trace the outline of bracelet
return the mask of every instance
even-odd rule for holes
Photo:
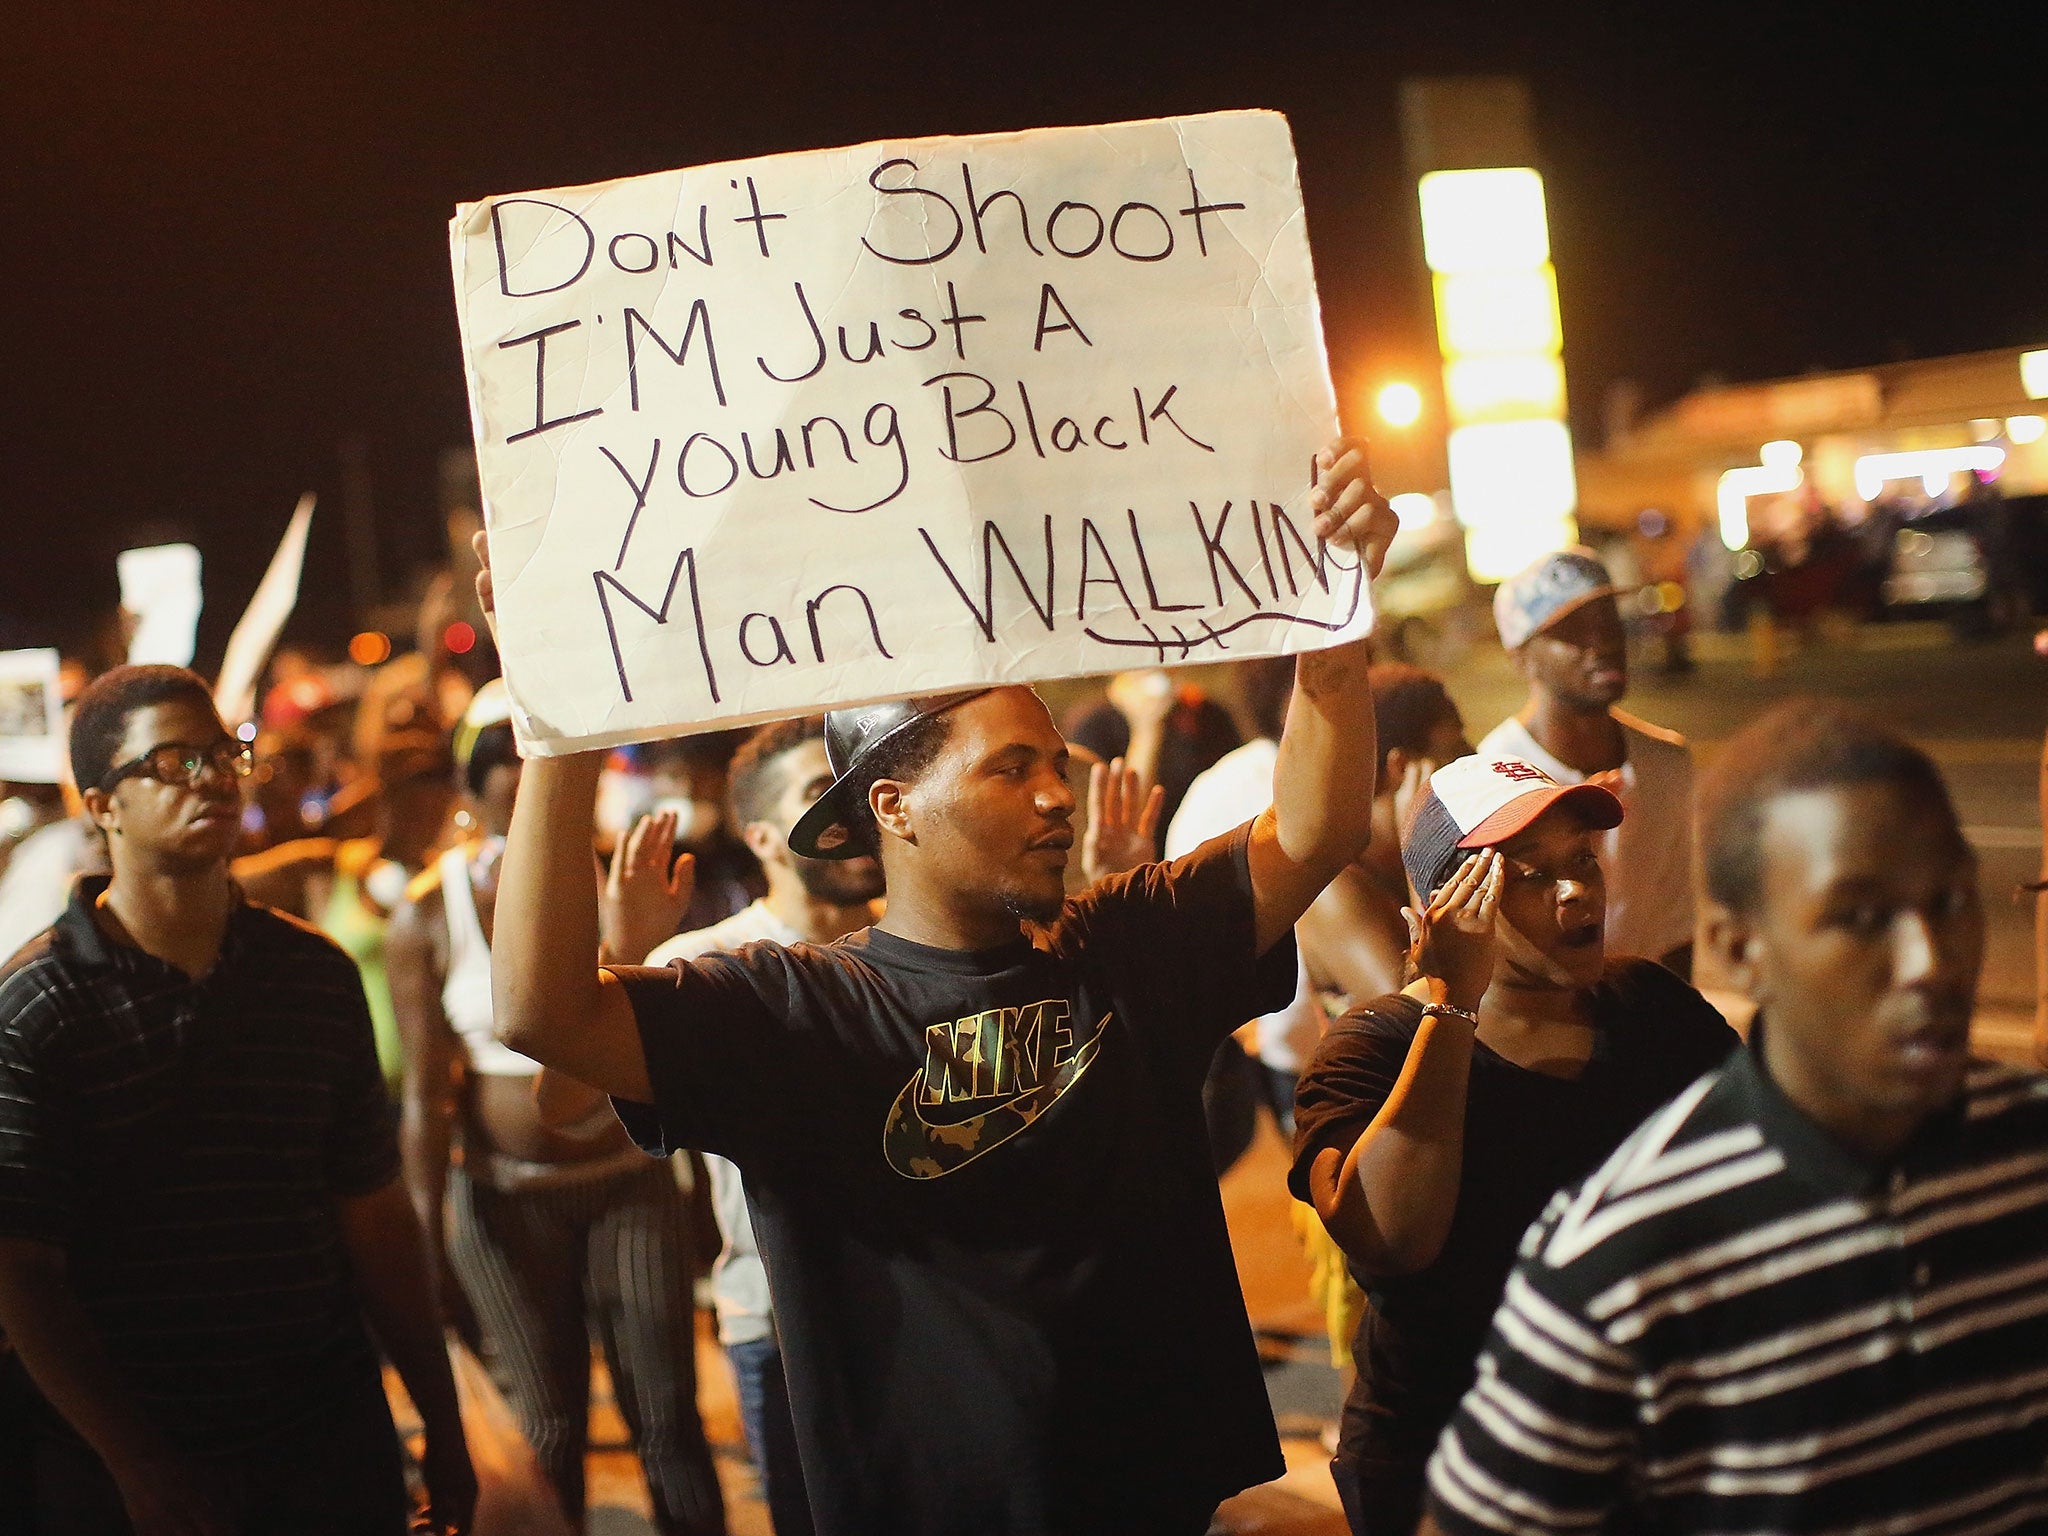
[[[1425,1003],[1421,1010],[1424,1015],[1433,1014],[1455,1018],[1471,1024],[1476,1028],[1480,1023],[1479,1017],[1475,1012],[1444,1003]]]

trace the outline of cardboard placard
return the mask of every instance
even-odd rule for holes
[[[1278,113],[1231,114],[818,151],[489,199],[460,208],[451,226],[452,255],[506,667],[522,747],[545,755],[946,688],[1308,650],[1370,629],[1370,600],[1355,558],[1318,545],[1306,505],[1314,454],[1337,430],[1290,134]]]

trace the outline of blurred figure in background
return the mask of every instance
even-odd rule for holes
[[[642,1156],[613,1120],[601,1134],[564,1134],[543,1123],[533,1099],[538,1064],[499,1043],[493,1029],[490,967],[499,864],[522,771],[510,723],[510,699],[501,682],[480,689],[456,738],[456,753],[480,836],[443,854],[414,885],[387,930],[386,955],[405,1058],[401,1135],[407,1183],[442,1272],[458,1278],[481,1330],[483,1350],[572,1525],[583,1521],[592,1324],[611,1370],[616,1398],[646,1471],[657,1527],[666,1536],[717,1536],[726,1529],[722,1498],[696,1406],[693,1310],[683,1200],[667,1165]]]
[[[1629,687],[1626,636],[1609,573],[1589,551],[1575,548],[1546,555],[1497,589],[1494,614],[1502,642],[1530,686],[1523,710],[1491,730],[1479,744],[1479,755],[1525,758],[1562,784],[1596,781],[1616,793],[1628,815],[1600,841],[1607,890],[1607,952],[1656,959],[1689,978],[1694,919],[1691,879],[1693,766],[1689,750],[1680,734],[1651,725],[1614,707]]]
[[[418,731],[386,736],[373,778],[366,785],[376,825],[368,836],[343,840],[330,837],[302,838],[236,860],[232,870],[249,898],[312,921],[354,958],[362,975],[386,1080],[395,1090],[401,1080],[403,1055],[384,957],[385,931],[391,915],[404,900],[408,885],[439,851],[456,795],[453,754],[446,737]]]
[[[1334,881],[1296,927],[1307,968],[1320,987],[1352,1003],[1398,990],[1407,979],[1408,932],[1401,911],[1411,900],[1401,851],[1410,808],[1426,789],[1435,768],[1472,753],[1461,714],[1440,676],[1405,662],[1376,662],[1371,671],[1380,756],[1374,803],[1374,837],[1364,854]]]
[[[728,765],[744,733],[714,732],[639,744],[612,752],[601,780],[597,820],[600,842],[615,850],[644,816],[670,812],[676,841],[674,853],[690,853],[694,866],[693,887],[677,928],[660,937],[707,927],[741,910],[766,891],[760,865],[726,817]]]
[[[1071,717],[1063,734],[1071,744],[1087,748],[1105,763],[1119,758],[1147,785],[1159,785],[1164,793],[1161,824],[1169,827],[1192,781],[1240,744],[1240,734],[1228,711],[1190,683],[1177,687],[1168,672],[1155,669],[1117,673],[1109,682],[1106,700]]]

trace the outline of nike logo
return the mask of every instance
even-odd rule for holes
[[[954,1172],[1025,1130],[1080,1079],[1098,1055],[1103,1033],[1113,1014],[1105,1013],[1091,1028],[1073,1029],[1065,999],[1050,999],[1021,1008],[997,1009],[928,1028],[926,1063],[895,1098],[884,1123],[883,1150],[890,1167],[905,1178],[930,1179]]]

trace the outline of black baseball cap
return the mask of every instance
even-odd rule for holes
[[[791,828],[786,839],[791,850],[802,857],[824,860],[860,857],[862,850],[853,842],[848,822],[854,809],[844,798],[854,773],[887,741],[894,738],[918,720],[948,710],[991,690],[983,688],[944,694],[922,696],[827,712],[823,734],[833,782]]]

